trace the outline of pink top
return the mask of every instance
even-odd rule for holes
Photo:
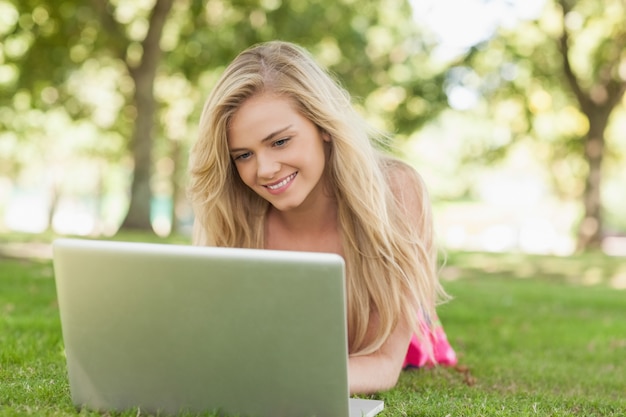
[[[453,366],[457,364],[458,360],[455,352],[448,341],[446,334],[440,322],[437,320],[434,328],[431,331],[422,319],[421,324],[424,334],[428,336],[432,345],[433,353],[433,358],[429,357],[427,349],[419,340],[416,335],[413,335],[407,352],[403,367],[411,366],[415,367],[432,366],[436,365]]]

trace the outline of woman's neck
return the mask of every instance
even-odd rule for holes
[[[329,199],[326,201],[304,209],[285,211],[280,211],[271,206],[268,211],[267,217],[269,226],[279,225],[283,228],[294,233],[309,233],[330,228],[336,227],[337,221],[337,206],[335,200]]]
[[[293,250],[341,253],[341,243],[337,215],[337,203],[335,199],[329,198],[314,205],[301,210],[279,211],[270,206],[265,221],[265,248],[270,249]]]

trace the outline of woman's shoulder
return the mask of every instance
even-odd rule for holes
[[[413,192],[422,195],[425,186],[421,176],[415,168],[406,162],[391,156],[383,155],[380,159],[380,165],[389,186],[394,195],[398,196],[408,192],[409,193]]]
[[[387,180],[389,193],[394,201],[395,211],[405,223],[408,219],[414,219],[410,223],[414,225],[423,239],[429,239],[430,234],[431,212],[429,195],[424,181],[416,169],[409,164],[396,158],[390,157],[386,157],[381,160],[382,169]]]

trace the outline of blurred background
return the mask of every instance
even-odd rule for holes
[[[445,248],[466,250],[567,255],[583,251],[603,251],[612,256],[626,256],[626,7],[623,0],[293,0],[0,0],[0,233],[47,233],[110,237],[122,230],[142,230],[162,236],[189,235],[193,217],[185,195],[188,150],[195,139],[202,104],[225,66],[241,50],[257,42],[281,38],[308,48],[349,89],[359,110],[375,125],[394,133],[393,150],[417,168],[427,181],[433,202],[438,236]]]

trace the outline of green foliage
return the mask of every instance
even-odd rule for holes
[[[206,0],[175,0],[159,43],[163,53],[157,65],[154,92],[158,107],[153,131],[146,131],[146,123],[138,123],[148,107],[137,104],[135,94],[142,85],[135,85],[146,52],[142,43],[149,32],[153,3],[94,0],[87,3],[77,0],[0,0],[4,17],[0,22],[0,65],[9,76],[0,77],[0,136],[4,143],[0,150],[0,175],[14,177],[21,183],[24,177],[42,177],[42,171],[64,172],[51,176],[51,187],[57,195],[71,193],[75,187],[65,178],[78,176],[64,171],[81,159],[105,172],[127,177],[132,169],[141,186],[132,189],[131,209],[136,196],[144,201],[151,190],[158,196],[174,194],[183,187],[185,158],[189,144],[195,139],[197,124],[204,100],[224,67],[240,51],[255,43],[276,39],[296,42],[307,48],[328,67],[354,96],[356,104],[377,127],[397,133],[401,140],[446,107],[446,99],[441,89],[442,69],[431,67],[428,58],[429,50],[413,21],[409,4],[407,0],[364,1],[344,0],[340,1]],[[87,173],[83,193],[101,196],[115,192],[110,180]],[[136,166],[130,166],[129,155],[134,145],[154,133],[155,141],[146,140],[142,156],[135,155]],[[151,187],[147,178],[151,172],[155,173]],[[141,213],[150,205],[143,201]]]
[[[357,9],[352,1],[281,2],[276,1],[242,0],[235,2],[220,0],[181,0],[174,3],[161,43],[165,53],[161,68],[162,74],[182,74],[193,85],[200,83],[202,78],[226,65],[239,51],[255,43],[276,39],[290,40],[307,47],[344,82],[350,92],[364,100],[377,89],[389,90],[393,85],[397,91],[385,98],[386,102],[367,108],[382,119],[388,117],[401,126],[400,131],[407,133],[436,113],[446,102],[439,86],[441,74],[429,67],[427,56],[429,49],[412,20],[410,6],[405,0],[394,0],[361,2]],[[15,93],[22,91],[28,94],[33,108],[49,109],[62,104],[72,116],[78,118],[92,118],[96,103],[85,102],[71,81],[79,72],[108,68],[120,75],[117,84],[110,86],[128,99],[131,92],[124,67],[132,68],[141,51],[137,49],[144,33],[148,10],[139,5],[131,7],[120,4],[96,1],[92,5],[76,0],[65,0],[60,4],[47,0],[12,1],[2,0],[14,19],[6,19],[2,28],[6,45],[3,51],[3,60],[18,72],[18,77],[2,86],[0,104],[11,107]],[[112,129],[127,133],[121,126],[133,122],[128,113],[122,112],[120,119]],[[406,105],[417,95],[425,100],[423,109]],[[111,13],[112,19],[103,17],[104,12]],[[395,129],[393,122],[386,126]]]
[[[357,9],[353,1],[330,2],[326,1],[307,2],[301,1],[290,2],[247,0],[232,2],[220,0],[211,0],[204,3],[194,1],[189,5],[191,13],[174,12],[170,26],[176,40],[168,47],[165,63],[171,72],[180,71],[193,83],[212,70],[218,70],[228,63],[238,52],[253,44],[274,39],[282,39],[300,44],[309,49],[326,66],[333,72],[363,107],[368,116],[382,120],[389,119],[383,126],[407,134],[430,118],[446,104],[439,85],[441,74],[429,67],[427,57],[428,49],[413,22],[408,2],[401,0],[387,0],[383,2],[360,2]],[[417,96],[427,101],[423,109],[410,105],[410,99]],[[367,104],[368,97],[377,92],[384,97],[374,96],[376,103]],[[210,83],[205,88],[210,89]]]
[[[476,87],[484,101],[480,111],[494,118],[494,125],[504,126],[510,130],[512,140],[501,144],[503,152],[495,152],[487,146],[485,154],[478,150],[479,155],[492,155],[497,159],[503,157],[514,140],[533,137],[540,143],[548,143],[551,149],[544,160],[548,164],[565,159],[584,159],[584,138],[589,127],[587,116],[594,116],[579,103],[565,72],[561,35],[567,30],[569,51],[565,51],[581,87],[596,100],[595,105],[599,108],[604,105],[603,90],[612,78],[615,88],[624,83],[623,76],[619,70],[626,38],[623,4],[618,1],[603,3],[592,1],[567,2],[554,0],[548,1],[542,15],[534,21],[525,21],[513,28],[501,29],[494,38],[476,47],[464,60],[464,64],[480,77],[481,83]],[[586,173],[579,173],[580,180],[584,180]],[[616,138],[608,137],[609,143]]]
[[[455,368],[416,369],[403,372],[396,388],[373,397],[385,399],[387,409],[380,416],[427,416],[436,415],[469,416],[621,416],[625,407],[626,365],[623,360],[626,350],[626,324],[623,320],[623,290],[612,289],[615,276],[626,276],[621,258],[612,258],[596,253],[569,258],[500,254],[450,252],[443,274],[445,287],[455,298],[439,308],[439,313],[451,342],[459,354],[460,364]],[[77,412],[71,404],[63,352],[51,263],[0,258],[0,346],[0,416],[26,415],[39,416],[101,415],[84,409]],[[123,413],[110,413],[106,415],[132,416],[142,415],[140,409]]]
[[[458,67],[452,67],[450,74],[463,69],[470,75],[456,81],[457,85],[468,87],[480,95],[479,103],[468,118],[477,116],[491,121],[491,130],[485,130],[482,137],[470,137],[472,145],[468,147],[464,164],[502,162],[519,143],[532,147],[533,152],[551,176],[553,193],[565,200],[579,200],[584,212],[578,230],[578,250],[600,246],[607,229],[603,224],[603,207],[612,200],[601,191],[607,174],[606,163],[620,164],[620,134],[610,126],[624,116],[624,94],[626,90],[626,76],[624,70],[624,49],[626,45],[626,15],[623,1],[611,0],[599,3],[593,0],[576,1],[548,0],[539,18],[511,27],[501,28],[493,38],[476,47]],[[468,80],[480,80],[473,85]]]

